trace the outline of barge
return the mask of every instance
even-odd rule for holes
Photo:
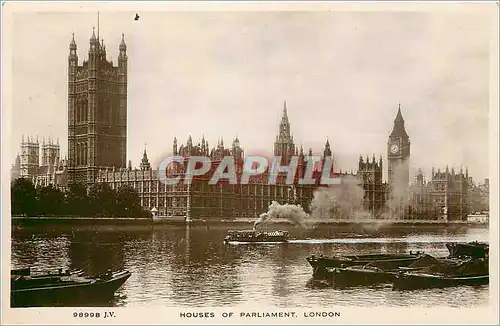
[[[351,266],[363,266],[369,264],[376,266],[385,270],[396,269],[399,267],[407,267],[418,259],[420,258],[420,253],[412,253],[408,254],[378,254],[356,255],[338,256],[328,257],[321,255],[318,257],[314,255],[306,258],[306,259],[313,269],[313,277],[324,277],[328,275],[331,268],[343,268]]]

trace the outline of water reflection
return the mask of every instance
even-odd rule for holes
[[[108,269],[129,269],[133,274],[110,305],[121,306],[159,305],[164,306],[231,306],[249,302],[281,307],[306,307],[336,305],[374,306],[378,305],[395,306],[413,305],[428,306],[436,305],[463,306],[484,304],[488,298],[488,288],[461,288],[436,291],[428,290],[411,293],[392,291],[384,287],[347,289],[312,289],[306,286],[312,271],[305,258],[312,254],[356,254],[378,252],[406,252],[410,250],[425,251],[435,255],[444,255],[447,251],[444,245],[446,241],[487,240],[488,230],[460,228],[445,230],[433,227],[418,230],[406,228],[379,231],[337,227],[328,227],[307,230],[290,228],[291,237],[302,240],[286,244],[223,245],[222,240],[229,228],[222,226],[200,227],[168,226],[157,226],[111,227],[64,227],[26,228],[13,232],[12,261],[14,267],[34,266],[38,268],[66,267],[79,268],[90,274],[102,273]],[[329,242],[316,241],[319,239],[334,239]]]

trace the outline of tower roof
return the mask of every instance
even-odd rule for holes
[[[123,51],[126,50],[126,45],[124,39],[124,33],[122,33],[122,38],[121,42],[119,46],[119,49]]]
[[[75,43],[74,33],[72,33],[72,39],[70,43],[70,50],[76,50],[77,48],[76,41]]]
[[[282,123],[287,123],[287,124],[289,123],[287,113],[287,109],[286,100],[284,101],[283,114],[282,119]]]
[[[396,118],[395,117],[393,129],[390,135],[392,137],[400,137],[407,138],[409,137],[405,129],[404,122],[401,111],[401,106],[399,103],[399,106]]]
[[[145,147],[144,151],[140,166],[142,170],[151,168],[150,167],[149,160],[148,160],[146,148]]]

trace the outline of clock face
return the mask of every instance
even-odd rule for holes
[[[392,154],[396,154],[397,153],[399,148],[398,149],[398,145],[395,144],[391,146],[390,149],[390,150]]]

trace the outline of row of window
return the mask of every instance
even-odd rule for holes
[[[223,188],[222,194],[245,194],[252,195],[275,196],[289,196],[293,195],[300,196],[305,195],[302,189],[293,190],[287,187],[280,187],[264,185],[248,185],[238,189],[239,188],[234,189],[233,187]],[[122,183],[130,185],[142,192],[154,192],[188,191],[188,184],[167,185],[158,181],[128,181],[120,182],[116,179],[115,182],[110,182],[112,187],[119,187]],[[191,186],[190,189],[191,193],[197,193],[197,192],[209,194],[216,194],[221,193],[221,188],[215,186],[205,185],[198,185],[197,187]]]
[[[88,101],[80,100],[75,102],[74,112],[75,116],[75,122],[78,123],[84,122],[88,120]]]
[[[87,163],[87,159],[88,153],[87,148],[88,150],[87,143],[85,142],[78,142],[76,143],[75,144],[75,150],[74,148],[75,154],[75,162],[76,166],[86,165]]]

